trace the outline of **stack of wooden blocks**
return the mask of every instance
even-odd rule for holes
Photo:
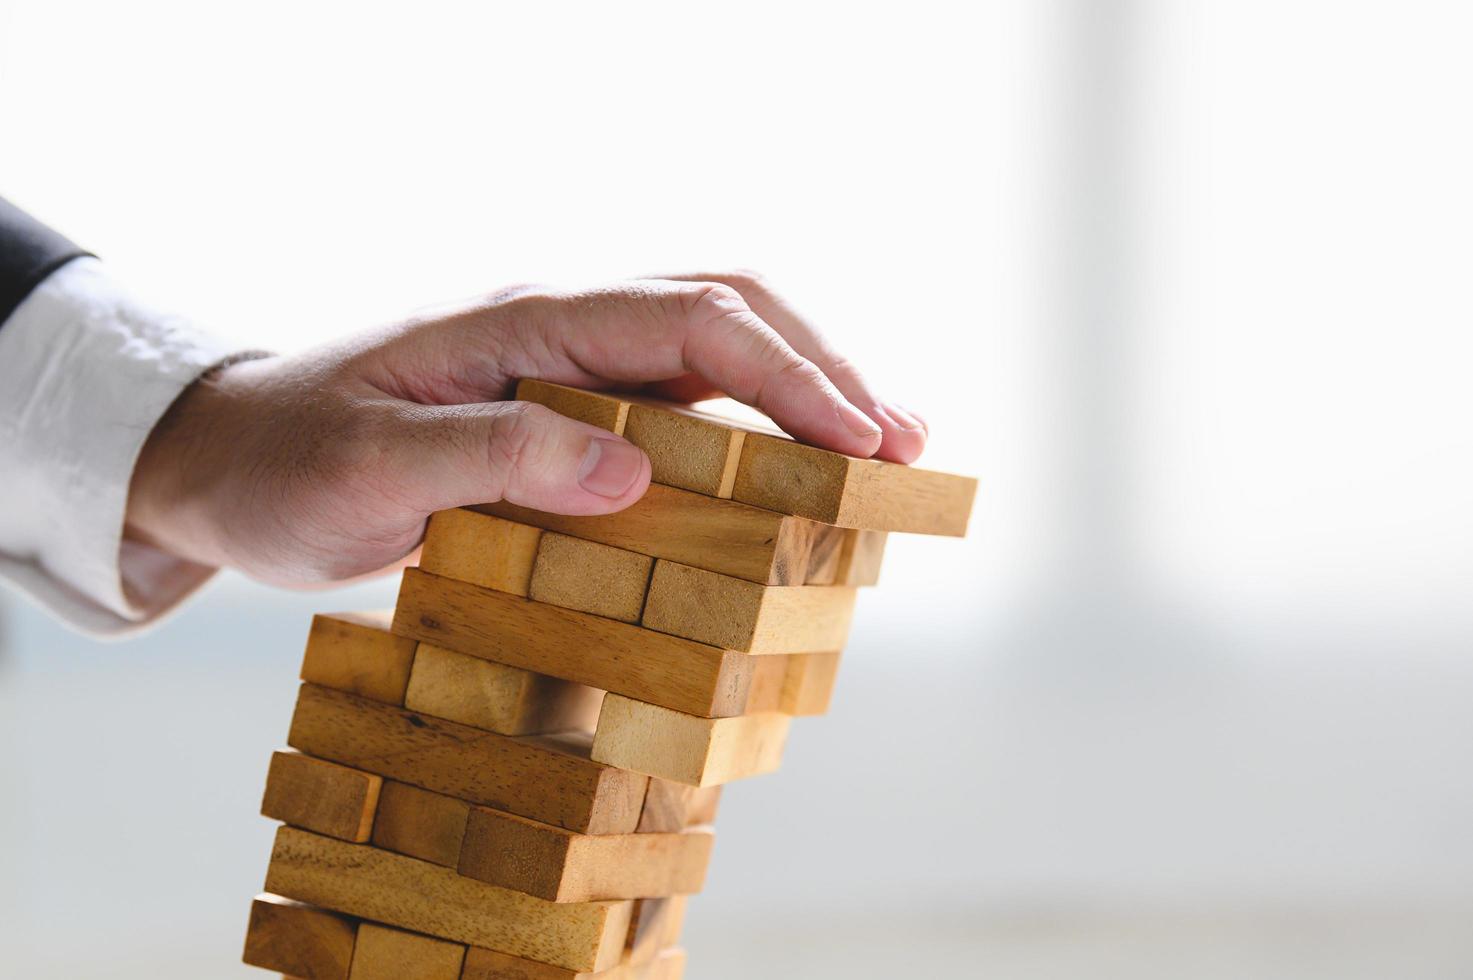
[[[517,396],[623,435],[650,455],[654,482],[645,498],[621,513],[598,517],[559,517],[500,503],[438,513],[430,521],[419,567],[406,570],[394,614],[320,615],[313,620],[287,750],[272,756],[262,812],[280,822],[264,888],[251,910],[244,962],[304,980],[677,980],[686,958],[678,943],[686,898],[702,887],[714,839],[712,827],[722,784],[777,768],[793,717],[827,710],[858,587],[875,584],[887,531],[964,534],[976,486],[971,479],[831,453],[720,419],[662,404],[526,381]]]

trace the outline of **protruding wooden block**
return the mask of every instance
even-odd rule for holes
[[[610,515],[573,517],[542,513],[502,502],[475,506],[473,510],[659,558],[663,558],[765,584],[795,585],[804,583],[817,524],[750,506],[653,483],[643,498],[626,509]]]
[[[788,668],[785,673],[777,710],[790,715],[809,716],[825,714],[829,709],[841,659],[841,653],[837,651],[795,655],[788,658]]]
[[[351,915],[461,943],[480,946],[575,970],[599,970],[614,966],[622,955],[632,914],[632,902],[554,903],[464,877],[447,868],[362,845],[345,843],[285,826],[278,831],[267,875],[267,891]]]
[[[714,824],[721,794],[721,785],[699,788],[652,777],[649,781],[649,786],[637,833],[670,833],[691,827]]]
[[[525,599],[464,583],[432,576],[416,569],[405,569],[394,624],[395,631],[438,646],[701,715],[724,716],[744,712],[753,668],[749,656],[599,617]]]
[[[319,614],[313,617],[301,671],[303,680],[390,704],[402,705],[416,647],[416,641],[389,633],[391,612]]]
[[[263,816],[346,841],[363,842],[369,839],[383,781],[379,776],[292,752],[277,751],[271,759],[261,810]]]
[[[760,654],[799,653],[841,649],[846,642],[856,594],[853,588],[830,586],[768,587],[669,561],[658,561],[654,569],[642,622],[645,627],[728,649]]]
[[[543,535],[528,594],[534,600],[630,623],[639,622],[654,560],[638,553],[549,531]]]
[[[450,868],[457,867],[472,804],[400,782],[386,781],[382,791],[372,833],[372,842],[377,847]]]
[[[507,737],[311,685],[302,685],[287,742],[302,752],[469,802],[489,806],[584,833],[630,833],[636,828],[647,786],[644,777],[590,761],[587,736],[559,735]]]
[[[349,980],[459,980],[467,949],[465,945],[365,922],[360,927]]]
[[[851,528],[960,536],[965,534],[977,483],[975,479],[872,459],[853,458],[775,436],[752,433],[745,438],[732,495],[734,500],[832,525]]]
[[[878,583],[884,551],[888,536],[887,532],[860,529],[850,531],[844,540],[833,584],[852,586],[871,586]]]
[[[605,698],[593,747],[593,759],[617,767],[702,788],[777,770],[792,718],[780,712],[763,712],[722,719],[702,718],[612,694]]]
[[[684,949],[668,949],[660,952],[651,961],[641,964],[621,964],[611,969],[597,973],[571,971],[536,963],[488,950],[472,947],[467,954],[462,980],[681,980],[686,960]]]
[[[471,813],[459,864],[460,874],[556,902],[577,902],[669,896],[699,892],[705,876],[714,837],[708,830],[597,836],[581,835],[495,810],[477,807]]]
[[[348,980],[358,923],[349,917],[269,894],[261,894],[253,901],[242,960],[248,965],[279,972],[304,980]]]
[[[656,961],[662,953],[679,942],[688,904],[688,897],[683,895],[658,898],[642,899],[635,903],[622,962],[633,965],[643,965]]]
[[[432,514],[428,524],[419,567],[431,573],[526,597],[542,533],[540,528],[467,510],[455,509]]]
[[[406,708],[505,735],[518,735],[571,730],[593,730],[603,692],[575,683],[422,643],[418,649],[405,698]]]
[[[589,392],[527,378],[518,384],[517,399],[536,402],[568,416],[619,434],[648,454],[653,482],[719,497],[730,497],[746,429],[721,418],[681,406],[623,394]]]

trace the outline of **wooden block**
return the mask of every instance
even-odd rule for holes
[[[351,842],[366,842],[369,838],[383,782],[382,777],[297,753],[277,751],[271,758],[261,811],[264,816],[301,828]]]
[[[243,957],[245,964],[290,975],[301,980],[348,980],[358,924],[351,918],[269,894],[261,894],[253,901]]]
[[[841,656],[839,651],[794,655],[788,658],[788,668],[785,673],[777,710],[790,715],[807,716],[822,715],[828,711],[837,677]]]
[[[686,828],[713,824],[717,813],[722,787],[718,785],[700,788],[651,777],[637,833],[668,833]]]
[[[388,629],[392,613],[385,612],[321,614],[314,616],[301,670],[303,680],[390,704],[402,704],[415,652],[416,641],[393,635]]]
[[[374,846],[454,869],[458,863],[471,808],[467,802],[396,781],[386,781],[382,791],[371,837]]]
[[[543,534],[528,594],[534,600],[631,623],[639,622],[654,560],[638,553],[553,532]]]
[[[467,949],[465,945],[365,922],[360,926],[349,980],[459,980]]]
[[[447,510],[432,515],[428,524],[419,566],[429,572],[522,596],[527,595],[542,532],[539,528],[467,510]]]
[[[815,524],[806,575],[802,585],[827,585],[852,584],[841,581],[840,570],[845,546],[858,531],[851,529]]]
[[[287,742],[302,752],[480,805],[489,806],[584,833],[630,833],[636,828],[647,786],[644,777],[592,762],[587,736],[557,735],[507,737],[308,684],[301,687]]]
[[[603,692],[578,684],[456,652],[425,643],[419,645],[404,702],[408,709],[509,736],[571,730],[593,730]]]
[[[714,836],[708,829],[675,832],[594,836],[582,835],[492,809],[479,807],[472,809],[458,868],[460,874],[559,903],[656,897],[698,892],[704,880]]]
[[[706,716],[733,716],[744,711],[753,667],[749,656],[630,625],[426,574],[416,569],[405,569],[394,622],[396,632],[452,650]]]
[[[853,588],[833,586],[765,586],[676,563],[659,560],[654,569],[642,622],[645,627],[727,649],[760,654],[815,652],[840,649],[847,640],[856,594]]]
[[[782,710],[783,691],[792,667],[791,660],[802,655],[792,654],[788,655],[766,655],[755,657],[755,665],[745,713]]]
[[[841,527],[960,536],[965,534],[976,489],[975,479],[871,459],[853,458],[770,435],[749,434],[745,440],[732,494],[733,499],[767,509]]]
[[[888,533],[883,531],[863,530],[851,530],[845,538],[836,571],[834,584],[852,586],[871,586],[878,583]]]
[[[792,718],[779,712],[762,712],[731,718],[710,719],[685,714],[610,693],[605,699],[592,749],[593,759],[625,769],[702,788],[777,770]]]
[[[681,980],[686,960],[685,950],[669,949],[661,951],[651,961],[641,964],[621,964],[609,970],[596,973],[571,971],[536,963],[493,951],[472,947],[467,954],[462,980]]]
[[[267,875],[267,891],[358,917],[460,943],[482,946],[579,971],[611,968],[621,957],[632,915],[631,902],[605,902],[557,904],[467,878],[447,868],[362,845],[345,843],[285,826],[278,831]]]
[[[626,964],[641,965],[655,961],[661,953],[679,942],[688,904],[688,896],[677,895],[668,897],[641,899],[635,903],[622,961]]]
[[[560,413],[618,433],[645,452],[651,461],[653,482],[719,497],[730,497],[746,429],[732,422],[685,407],[624,394],[590,392],[526,378],[518,384],[517,399],[540,403]]]
[[[797,585],[805,581],[809,556],[818,524],[762,509],[653,483],[643,498],[626,509],[611,515],[574,517],[548,514],[501,502],[476,506],[473,510],[659,558],[663,558],[765,584]]]

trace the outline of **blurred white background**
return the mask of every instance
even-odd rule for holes
[[[1449,2],[1007,2],[886,6],[766,4],[367,5],[0,2],[0,192],[98,252],[142,291],[250,343],[292,349],[513,280],[577,282],[728,262],[762,268],[820,320],[866,370],[934,423],[926,464],[983,478],[970,538],[893,540],[882,587],[865,594],[833,714],[799,724],[782,774],[728,792],[714,871],[687,930],[693,977],[1452,978],[1473,976],[1473,392],[1473,136],[1473,8]],[[33,978],[234,978],[248,904],[264,873],[272,825],[255,815],[269,751],[284,740],[309,612],[390,603],[392,582],[335,594],[284,594],[226,575],[165,628],[121,646],[76,638],[6,594],[0,613],[0,975]]]

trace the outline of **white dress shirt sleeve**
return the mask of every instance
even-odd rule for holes
[[[0,327],[0,580],[5,580],[75,628],[99,635],[121,635],[155,621],[208,580],[215,570],[170,557],[156,549],[122,538],[128,491],[137,456],[154,425],[185,388],[207,370],[242,355],[238,349],[128,295],[95,258],[78,258],[60,267],[31,292]]]

